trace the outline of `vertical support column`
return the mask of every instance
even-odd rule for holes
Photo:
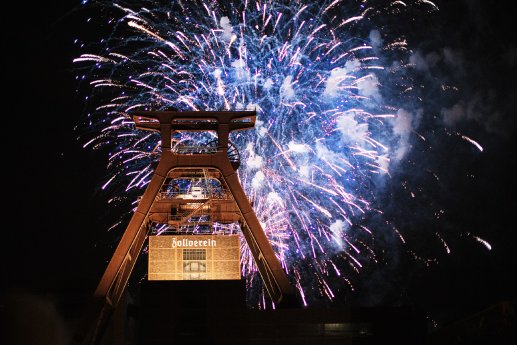
[[[220,150],[226,152],[228,148],[229,140],[230,128],[229,123],[218,123],[218,127],[217,131],[218,137],[218,146]]]
[[[166,151],[171,149],[171,141],[172,137],[171,130],[171,124],[170,122],[168,123],[160,123],[161,144],[162,152]]]

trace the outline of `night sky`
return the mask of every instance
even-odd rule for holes
[[[436,1],[440,11],[426,20],[425,31],[420,24],[410,36],[421,41],[413,44],[415,61],[420,67],[419,73],[426,90],[429,105],[450,133],[461,133],[479,142],[484,148],[483,153],[457,135],[430,143],[434,150],[409,153],[408,160],[440,176],[440,184],[429,183],[428,199],[387,212],[394,217],[402,217],[406,211],[419,222],[401,223],[403,230],[413,228],[418,249],[425,251],[425,243],[418,243],[419,233],[444,230],[446,234],[473,232],[493,245],[490,251],[472,239],[463,241],[460,235],[450,239],[452,254],[439,254],[439,264],[428,267],[413,265],[402,259],[398,266],[373,273],[369,285],[363,287],[372,297],[370,304],[410,304],[426,311],[437,321],[446,322],[466,316],[503,300],[516,299],[517,284],[512,279],[516,272],[517,232],[514,222],[517,212],[515,166],[515,138],[517,107],[517,48],[511,11],[499,1],[496,5],[481,0]],[[83,114],[83,99],[78,93],[72,60],[82,52],[72,42],[78,37],[97,36],[84,28],[85,11],[73,2],[47,1],[32,5],[16,3],[17,9],[5,11],[2,31],[3,131],[4,212],[1,285],[5,296],[21,293],[49,302],[63,319],[77,313],[77,309],[93,291],[113,249],[112,238],[106,231],[114,216],[106,204],[107,196],[100,188],[106,174],[106,153],[84,149],[75,129]],[[404,181],[414,185],[427,183],[425,174],[406,173],[403,163],[394,174],[386,195],[397,199]],[[447,210],[439,221],[413,216],[428,207]],[[437,87],[444,82],[457,86],[458,92],[441,94]],[[410,32],[414,24],[407,24]]]

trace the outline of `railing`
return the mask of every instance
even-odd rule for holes
[[[197,200],[209,199],[224,200],[232,200],[232,195],[223,191],[217,191],[206,192],[206,191],[202,194],[192,194],[187,191],[183,190],[177,191],[164,191],[157,194],[156,200],[171,199]]]
[[[172,152],[179,154],[191,155],[194,154],[212,154],[216,153],[218,148],[213,146],[205,146],[207,145],[197,146],[177,145],[172,148]]]
[[[209,228],[208,226],[202,227],[196,227],[194,223],[191,224],[181,225],[178,227],[173,227],[160,231],[161,232],[154,231],[150,234],[155,235],[194,235],[198,234],[209,235],[222,235],[239,234],[241,230],[233,229],[222,229],[217,227],[213,222]]]
[[[210,208],[210,199],[209,199],[202,204],[201,204],[196,208],[180,214],[169,214],[169,221],[181,223],[185,222],[189,219],[196,215],[201,211],[206,208],[209,210]]]

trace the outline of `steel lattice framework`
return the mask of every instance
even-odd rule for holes
[[[166,223],[173,227],[177,227],[195,214],[208,213],[219,222],[238,222],[243,235],[250,249],[270,298],[278,305],[292,305],[295,300],[294,291],[272,248],[252,207],[239,181],[236,171],[240,163],[238,153],[229,141],[229,134],[233,131],[252,129],[255,125],[256,111],[211,111],[207,112],[179,111],[142,111],[131,114],[137,129],[160,132],[161,138],[161,155],[153,176],[138,205],[94,293],[94,303],[92,303],[83,328],[77,332],[75,340],[82,344],[97,344],[100,340],[113,311],[117,307],[138,257],[150,232],[152,225],[158,223]],[[217,180],[224,191],[223,196],[214,198],[207,195],[195,200],[181,200],[164,197],[164,188],[170,180],[187,177],[196,178],[200,176]],[[183,131],[212,131],[216,133],[218,140],[210,143],[203,150],[191,150],[172,147],[173,133]],[[171,210],[182,209],[187,212],[180,216],[170,214]],[[191,209],[184,209],[187,203]]]

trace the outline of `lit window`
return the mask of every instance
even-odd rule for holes
[[[202,280],[206,279],[206,249],[183,249],[183,268],[184,280]]]

